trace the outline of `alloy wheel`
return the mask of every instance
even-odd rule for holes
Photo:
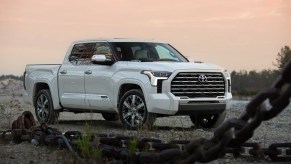
[[[46,122],[48,120],[49,116],[49,109],[50,111],[49,104],[49,100],[47,96],[43,94],[41,94],[38,98],[36,104],[37,102],[36,107],[36,111],[38,112],[36,112],[38,116],[42,121],[42,122]]]
[[[141,125],[142,125],[145,120],[146,115],[146,111],[145,104],[142,98],[137,95],[129,95],[124,101],[122,105],[122,117],[126,124],[133,128],[135,128]]]

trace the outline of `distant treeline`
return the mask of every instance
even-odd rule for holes
[[[232,94],[236,96],[252,96],[256,94],[260,91],[266,88],[269,88],[280,74],[278,70],[263,70],[259,72],[258,72],[254,70],[248,72],[248,71],[243,70],[238,72],[234,71],[231,72],[232,86]]]
[[[232,84],[232,91],[233,95],[242,96],[252,96],[256,94],[260,91],[266,88],[269,88],[280,74],[280,73],[287,63],[291,61],[291,50],[289,46],[285,46],[280,49],[280,50],[277,55],[276,61],[272,64],[277,67],[277,69],[271,70],[263,70],[259,72],[254,71],[241,71],[237,72],[235,71],[231,72]]]
[[[0,78],[0,80],[11,79],[18,80],[22,80],[23,78],[23,76],[7,75],[1,75]]]

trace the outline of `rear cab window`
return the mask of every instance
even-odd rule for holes
[[[108,43],[106,42],[99,42],[95,43],[81,43],[75,44],[68,59],[69,59],[69,62],[74,65],[89,65],[93,64],[91,60],[91,59],[93,55],[102,54],[106,56],[106,58],[111,59],[113,58],[112,52]]]

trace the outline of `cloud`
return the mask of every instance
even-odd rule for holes
[[[272,10],[271,12],[267,13],[259,14],[253,13],[249,11],[245,12],[243,12],[234,16],[228,16],[212,17],[201,20],[204,22],[210,22],[227,21],[231,21],[242,20],[246,20],[257,19],[270,16],[282,16],[284,15],[276,10]]]
[[[248,12],[244,12],[239,15],[239,18],[243,19],[247,19],[252,17],[253,16],[251,12],[249,10]]]
[[[252,13],[249,11],[245,11],[247,12],[243,12],[233,16],[225,16],[215,17],[207,18],[202,21],[206,22],[221,21],[231,21],[236,20],[251,19],[259,17],[258,15],[256,16]]]
[[[151,26],[152,25],[160,27],[173,27],[173,26],[175,27],[189,25],[195,23],[195,21],[194,20],[178,19],[155,19],[151,20],[148,20],[148,22]]]
[[[268,14],[271,16],[282,16],[285,15],[281,12],[277,10],[279,9],[275,9],[273,10]]]
[[[4,17],[5,18],[0,18],[0,22],[11,22],[26,23],[37,23],[35,24],[44,23],[49,23],[49,22],[45,20],[33,19],[20,18]]]

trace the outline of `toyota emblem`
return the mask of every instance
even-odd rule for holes
[[[198,79],[200,83],[201,82],[207,82],[207,76],[203,74],[199,75]]]

